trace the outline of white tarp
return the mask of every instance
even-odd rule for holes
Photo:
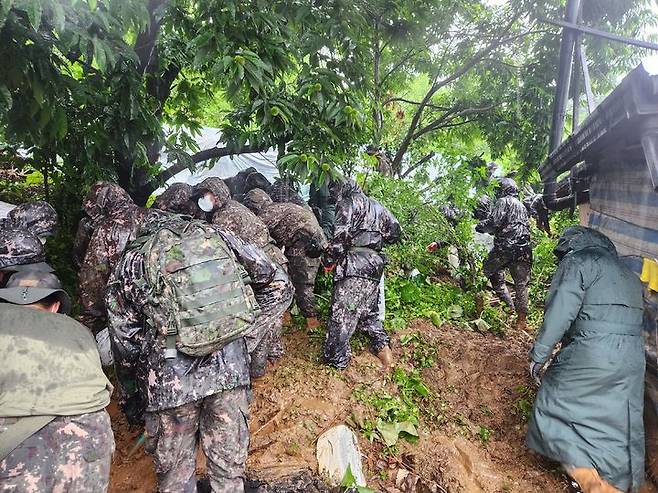
[[[277,153],[275,149],[270,149],[265,152],[242,154],[219,158],[211,168],[206,167],[200,162],[195,173],[191,173],[187,168],[167,181],[167,185],[174,183],[181,182],[194,185],[209,177],[218,177],[224,179],[234,176],[242,170],[253,167],[265,176],[270,182],[274,182],[275,178],[279,176],[276,165],[277,159]],[[220,129],[206,127],[202,129],[196,140],[200,150],[216,147],[221,137]],[[166,155],[162,159],[164,168],[170,167],[173,163],[168,162]],[[154,193],[158,196],[165,188],[161,188]]]

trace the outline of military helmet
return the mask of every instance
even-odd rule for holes
[[[184,214],[188,214],[191,212],[189,204],[193,194],[193,187],[186,183],[174,183],[167,188],[160,196],[158,196],[153,204],[153,208],[165,211]]]
[[[56,295],[60,305],[58,312],[66,314],[70,313],[71,307],[71,301],[68,295],[62,287],[61,283],[55,274],[48,272],[28,270],[23,272],[17,272],[10,277],[5,287],[0,289],[0,299],[13,304],[22,305],[28,305],[40,302],[52,295]]]
[[[272,204],[273,200],[264,190],[256,188],[256,189],[251,190],[245,195],[244,200],[244,205],[246,206],[255,213],[259,213],[262,209]]]
[[[33,264],[45,261],[45,255],[43,245],[37,236],[27,230],[19,229],[4,229],[0,231],[0,269],[20,265]]]
[[[93,185],[87,194],[83,202],[83,207],[88,215],[94,222],[110,215],[114,210],[127,204],[133,204],[132,199],[126,191],[118,185],[110,182],[100,181]]]
[[[54,235],[56,231],[58,219],[57,213],[51,205],[44,201],[34,201],[17,206],[9,212],[5,223],[5,227],[13,229],[24,229],[41,238],[49,237]]]
[[[500,179],[497,194],[498,197],[503,197],[518,196],[519,192],[518,186],[514,180],[508,177]]]

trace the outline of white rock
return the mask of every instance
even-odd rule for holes
[[[332,486],[340,486],[349,465],[358,486],[367,486],[363,472],[361,457],[356,436],[346,425],[339,425],[327,431],[318,439],[316,453],[318,464],[319,473],[328,479]]]

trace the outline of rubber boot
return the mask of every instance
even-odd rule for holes
[[[623,493],[622,491],[617,489],[601,478],[597,470],[593,468],[567,468],[567,472],[579,485],[583,493]]]
[[[309,330],[319,327],[321,323],[317,317],[309,317],[307,318],[306,319],[306,328]]]
[[[519,330],[526,330],[527,326],[527,315],[524,313],[518,313],[516,321],[516,329]]]
[[[386,345],[376,356],[380,361],[384,369],[388,369],[392,366],[394,361],[392,352],[390,346]]]

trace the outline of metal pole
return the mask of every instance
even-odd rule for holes
[[[579,59],[582,70],[585,89],[586,97],[587,97],[588,111],[591,114],[595,107],[595,102],[593,93],[591,83],[587,60],[585,50],[585,46],[579,43],[576,47],[576,55]]]
[[[578,56],[576,55],[574,63],[575,66],[573,71],[572,92],[573,105],[572,116],[572,133],[575,133],[579,125],[580,115],[580,107],[581,81],[580,77],[581,75],[579,70],[580,60]],[[575,48],[577,54],[580,47],[581,39],[580,35],[577,35],[575,42]]]
[[[574,49],[575,32],[571,29],[564,29],[560,50],[560,61],[557,84],[555,94],[552,122],[552,129],[549,142],[549,153],[554,151],[561,143],[564,129],[564,125],[572,68]],[[580,7],[580,0],[568,0],[565,17],[568,23],[574,24],[577,20]]]
[[[545,22],[554,25],[565,28],[565,30],[571,30],[590,35],[639,47],[652,50],[658,50],[658,44],[650,42],[627,37],[614,34],[588,27],[579,25],[573,21],[561,21],[557,20],[541,19],[541,22]]]

